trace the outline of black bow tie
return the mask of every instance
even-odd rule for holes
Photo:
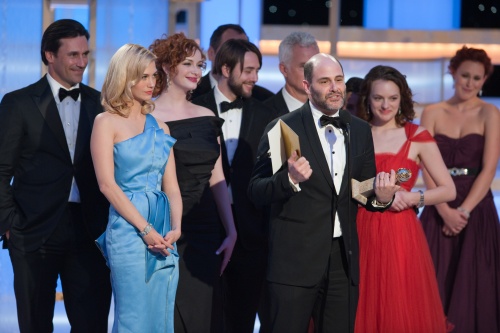
[[[341,117],[329,117],[325,115],[322,115],[320,118],[320,123],[321,127],[324,127],[330,124],[337,128],[342,128],[342,124],[340,118]]]
[[[243,108],[243,99],[239,98],[238,98],[232,102],[230,102],[224,101],[220,103],[220,112],[223,113],[229,110],[234,109],[239,109]]]
[[[62,102],[65,98],[69,96],[75,100],[76,101],[77,101],[80,94],[80,89],[78,88],[70,90],[67,90],[63,88],[61,88],[60,87],[58,97],[59,95],[59,100]]]

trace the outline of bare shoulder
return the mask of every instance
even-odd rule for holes
[[[489,138],[493,133],[493,137],[499,138],[500,128],[500,112],[498,108],[494,105],[489,103],[485,103],[480,113],[483,120],[484,125],[485,129],[485,133]]]
[[[99,140],[105,140],[102,138],[112,138],[114,140],[122,127],[124,119],[126,119],[117,114],[109,113],[111,112],[104,112],[100,113],[96,116],[93,124],[92,135],[94,137],[99,137]]]
[[[189,109],[190,107],[190,113],[197,117],[206,116],[215,116],[214,112],[211,110],[205,107],[201,106],[191,103],[188,104],[190,104]]]
[[[424,114],[425,112],[426,116],[433,115],[437,114],[448,108],[447,107],[448,103],[444,101],[441,102],[432,104],[425,106],[422,112]]]
[[[494,105],[490,103],[486,103],[486,102],[482,105],[481,112],[488,121],[491,120],[496,120],[496,121],[500,120],[500,110]]]
[[[152,116],[153,116],[157,123],[158,123],[159,127],[163,129],[166,134],[170,134],[170,131],[168,126],[165,122],[161,120],[153,114],[149,114]]]
[[[108,128],[114,128],[114,127],[118,121],[119,123],[122,117],[116,114],[113,114],[109,112],[103,112],[101,113],[100,113],[95,117],[94,124]]]
[[[423,132],[428,132],[428,130],[423,126],[418,126],[417,131],[416,129],[415,135],[417,135]]]

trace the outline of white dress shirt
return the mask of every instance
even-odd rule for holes
[[[212,75],[212,71],[211,70],[208,74],[210,82],[211,87],[213,88],[217,85],[217,81],[215,77]]]
[[[331,173],[335,189],[339,193],[341,187],[346,161],[346,153],[344,136],[341,130],[332,125],[328,125],[324,127],[321,127],[320,122],[320,117],[324,114],[314,107],[311,102],[309,102],[317,131],[327,163]],[[335,219],[333,237],[340,237],[342,234],[338,213],[336,211]],[[338,112],[332,117],[337,117],[339,116]]]
[[[227,157],[230,166],[233,160],[236,149],[237,149],[241,125],[242,117],[242,108],[234,109],[229,110],[223,113],[220,112],[220,104],[225,101],[227,102],[231,102],[219,89],[217,85],[214,88],[214,94],[215,100],[217,107],[217,111],[220,118],[224,119],[224,123],[222,127],[222,131],[224,136],[224,142],[226,147]],[[231,184],[230,184],[228,188],[230,196],[231,202],[233,202]]]
[[[294,97],[286,90],[285,86],[284,86],[281,91],[285,102],[288,108],[289,112],[293,111],[301,107],[305,104]]]
[[[75,151],[78,129],[80,112],[81,96],[78,97],[77,102],[68,96],[62,101],[59,100],[59,89],[62,88],[67,90],[47,73],[47,78],[52,91],[63,127],[72,162],[74,162]],[[77,184],[73,176],[72,184],[68,201],[71,202],[80,202],[80,196]],[[79,88],[79,83],[69,89]]]

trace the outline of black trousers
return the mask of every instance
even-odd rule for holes
[[[110,274],[102,255],[86,230],[81,215],[81,204],[69,203],[63,217],[49,239],[36,251],[27,253],[9,246],[9,254],[12,262],[14,275],[14,289],[16,298],[19,327],[21,333],[38,333],[53,332],[53,320],[55,301],[55,293],[58,276],[60,276],[63,291],[65,307],[72,333],[84,332],[89,333],[106,333],[111,297]]]
[[[294,286],[268,282],[267,287],[269,307],[270,327],[265,331],[276,333],[307,333],[311,316],[314,320],[315,332],[322,333],[350,333],[350,320],[349,281],[347,273],[346,257],[342,237],[332,240],[331,249],[328,267],[322,279],[315,286],[309,287]]]
[[[265,278],[267,262],[267,248],[262,248],[254,250],[249,250],[244,248],[239,240],[237,240],[231,259],[223,275],[224,299],[224,318],[226,333],[252,333],[254,329],[257,311],[260,303],[263,289],[265,285]]]

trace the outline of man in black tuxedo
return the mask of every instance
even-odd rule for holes
[[[231,39],[224,43],[215,57],[213,71],[219,78],[218,83],[212,91],[195,99],[193,103],[209,108],[217,115],[225,120],[223,127],[223,137],[221,141],[222,161],[226,180],[232,201],[233,213],[238,236],[231,260],[223,274],[224,292],[225,296],[224,303],[225,320],[228,332],[240,333],[253,332],[256,314],[264,281],[267,253],[267,233],[268,227],[265,213],[254,206],[247,196],[247,190],[257,152],[259,141],[267,124],[277,116],[260,102],[252,97],[254,86],[258,79],[258,72],[262,63],[261,53],[255,45],[243,39]]]
[[[218,27],[213,33],[210,39],[210,44],[207,55],[213,66],[216,55],[223,44],[230,39],[239,39],[248,40],[246,33],[240,25],[232,24],[226,24]],[[193,92],[191,97],[193,100],[197,97],[206,93],[210,92],[217,83],[218,79],[217,74],[216,75],[213,70],[201,78],[201,79],[197,87]],[[274,93],[265,88],[255,84],[252,91],[252,97],[260,101],[264,101],[274,95]]]
[[[89,146],[92,126],[95,116],[102,111],[99,92],[81,83],[82,77],[89,58],[88,31],[77,21],[65,19],[52,23],[44,32],[41,43],[41,54],[43,62],[48,66],[48,74],[34,84],[5,95],[0,104],[0,234],[4,235],[13,267],[15,291],[20,332],[52,332],[56,282],[60,275],[64,296],[65,306],[72,332],[106,332],[111,298],[109,271],[101,254],[93,241],[105,230],[109,205],[99,190],[94,172]]]
[[[258,158],[249,187],[249,196],[257,205],[270,205],[269,261],[267,275],[267,286],[271,324],[268,330],[272,332],[303,333],[307,331],[310,317],[313,316],[316,332],[352,332],[358,297],[359,267],[356,225],[357,203],[351,198],[349,184],[351,178],[362,181],[375,176],[376,171],[371,131],[368,123],[356,118],[345,117],[346,110],[339,111],[344,104],[345,92],[344,74],[341,65],[333,56],[321,53],[308,60],[304,67],[304,88],[310,100],[297,110],[280,117],[300,137],[300,159],[295,152],[274,175],[268,153],[269,143],[267,133],[262,137],[258,152]],[[367,209],[381,211],[389,206],[396,190],[394,170],[390,173],[380,173],[375,183],[376,195],[368,200]],[[276,119],[266,127],[265,134],[275,125]]]
[[[282,115],[300,108],[309,99],[303,86],[304,74],[304,65],[311,57],[319,52],[319,48],[314,36],[306,32],[293,32],[282,40],[279,46],[279,69],[285,80],[285,86],[275,95],[266,100],[264,104],[271,108],[275,109],[280,115]]]

